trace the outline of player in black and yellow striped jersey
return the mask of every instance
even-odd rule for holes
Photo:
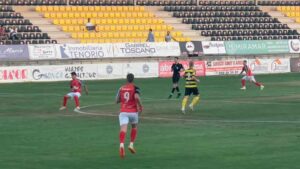
[[[188,101],[190,95],[193,94],[194,96],[194,97],[190,105],[189,106],[191,110],[193,110],[195,105],[199,102],[200,98],[200,95],[198,90],[197,83],[200,82],[199,79],[196,78],[196,70],[192,67],[194,67],[194,63],[195,62],[191,61],[189,63],[189,68],[184,71],[184,77],[186,81],[185,88],[185,95],[182,101],[182,109],[181,109],[183,114],[185,114],[185,108]]]

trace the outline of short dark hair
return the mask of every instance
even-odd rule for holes
[[[132,73],[128,73],[130,74],[127,74],[127,81],[130,83],[132,83],[134,79],[134,75]]]
[[[247,60],[242,61],[245,62],[247,62]]]
[[[177,57],[175,57],[175,59],[180,59]]]
[[[76,72],[71,72],[71,75],[75,75],[76,76],[77,75]]]
[[[151,27],[149,30],[150,31],[152,31]]]

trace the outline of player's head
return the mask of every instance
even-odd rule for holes
[[[178,57],[175,57],[174,59],[175,63],[178,63]]]
[[[167,31],[167,35],[170,35],[170,31]]]
[[[191,59],[191,61],[189,61],[189,67],[192,68],[194,67],[194,63]]]
[[[71,72],[71,75],[72,79],[76,79],[77,75],[76,72]]]
[[[149,32],[152,32],[152,29],[150,27]]]
[[[88,22],[90,22],[90,18],[88,18]]]
[[[247,65],[247,60],[244,60],[243,63],[243,65]]]
[[[130,84],[131,83],[134,81],[134,75],[132,73],[128,73],[130,74],[127,74],[127,80]]]

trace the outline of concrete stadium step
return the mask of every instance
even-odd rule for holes
[[[30,22],[34,25],[38,26],[42,31],[43,32],[48,33],[52,40],[53,39],[57,40],[58,43],[80,43],[79,41],[71,38],[71,34],[69,33],[63,32],[61,28],[59,26],[52,24],[52,21],[48,19],[43,17],[43,15],[35,11],[35,7],[29,6],[15,6],[14,9],[16,12],[20,12],[23,17],[30,20]]]
[[[149,6],[151,7],[146,7],[145,9],[154,13],[156,17],[163,19],[166,24],[173,26],[176,31],[181,31],[185,37],[188,37],[192,39],[193,40],[206,40],[211,38],[204,37],[200,35],[200,31],[194,30],[191,29],[191,25],[182,23],[182,18],[175,18],[172,16],[172,12],[168,12],[163,10],[165,8],[161,6]]]

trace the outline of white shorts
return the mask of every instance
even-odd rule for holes
[[[255,76],[245,76],[241,79],[249,81],[256,82],[255,78],[253,77]]]
[[[66,95],[73,99],[75,95],[76,96],[78,97],[78,98],[82,95],[78,92],[71,92]]]
[[[121,112],[119,116],[119,118],[120,126],[125,125],[127,125],[129,123],[133,124],[137,124],[138,122],[138,115],[137,111],[135,114],[135,112],[133,113]]]

